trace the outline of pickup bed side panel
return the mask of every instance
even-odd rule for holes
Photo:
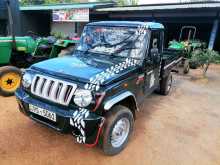
[[[161,77],[165,77],[173,70],[175,66],[183,60],[184,53],[185,52],[172,49],[164,49],[163,52],[161,71]]]

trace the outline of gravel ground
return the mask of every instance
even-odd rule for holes
[[[141,110],[138,114],[133,135],[126,149],[119,155],[112,157],[105,156],[99,148],[88,148],[75,142],[71,135],[63,135],[34,122],[21,114],[18,110],[14,96],[6,98],[0,97],[0,165],[14,165],[18,164],[27,165],[44,164],[49,165],[72,164],[76,165],[81,164],[97,165],[98,164],[104,165],[108,164],[113,165],[119,164],[128,165],[208,165],[220,165],[220,70],[220,66],[212,66],[208,72],[208,79],[199,79],[199,70],[192,70],[189,75],[175,75],[174,87],[171,94],[166,97],[154,94],[148,97],[140,109]]]

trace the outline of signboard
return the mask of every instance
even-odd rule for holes
[[[89,22],[89,9],[84,8],[82,9],[75,9],[59,10],[54,10],[53,13],[53,21],[56,22]]]

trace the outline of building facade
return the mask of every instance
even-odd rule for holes
[[[42,35],[48,35],[52,32],[61,32],[68,36],[77,35],[79,36],[84,26],[87,22],[91,22],[105,20],[113,20],[148,21],[156,21],[164,24],[165,28],[165,46],[168,46],[169,41],[174,39],[178,40],[180,32],[182,26],[196,26],[196,39],[206,42],[209,48],[220,51],[219,18],[220,20],[220,2],[206,2],[184,3],[176,3],[156,4],[133,6],[115,7],[113,3],[105,3],[83,3],[77,4],[55,5],[37,6],[21,7],[22,19],[22,29],[24,33],[30,30]],[[69,11],[63,14],[69,16],[68,12],[71,12],[75,14],[71,20],[65,19],[58,21],[54,20],[53,16],[56,11],[62,15],[63,9]],[[83,15],[82,12],[86,12]]]
[[[164,24],[165,28],[165,39],[166,47],[170,40],[177,39],[178,41],[180,32],[182,26],[196,26],[196,34],[195,38],[199,40],[206,42],[209,48],[214,49],[220,51],[220,46],[219,48],[220,42],[219,24],[220,14],[219,16],[220,8],[220,2],[212,2],[206,2],[184,3],[157,4],[134,6],[116,7],[112,7],[100,9],[96,10],[98,14],[105,15],[105,18],[109,20],[128,20],[151,21],[156,21]]]
[[[22,18],[22,26],[23,34],[24,34],[28,31],[32,31],[40,35],[46,36],[51,34],[52,33],[61,33],[65,36],[73,36],[80,35],[83,28],[86,23],[93,21],[94,20],[91,20],[93,13],[95,9],[107,7],[111,7],[115,4],[111,2],[99,3],[93,2],[95,3],[91,3],[87,2],[89,3],[62,4],[54,5],[44,5],[34,6],[20,7]]]

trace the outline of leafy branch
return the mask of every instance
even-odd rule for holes
[[[196,50],[192,52],[192,56],[190,60],[191,65],[194,65],[202,68],[203,70],[203,76],[206,76],[207,71],[211,63],[220,64],[220,57],[219,53],[215,52],[217,51],[207,49],[203,50],[197,49],[199,50]]]

